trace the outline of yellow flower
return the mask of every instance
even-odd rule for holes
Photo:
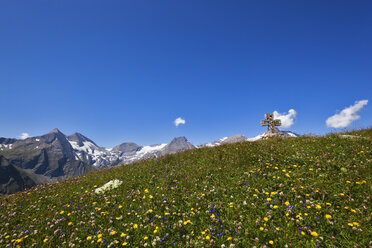
[[[260,230],[263,231],[265,229],[262,227],[260,227]]]
[[[148,197],[151,199],[154,197],[151,195]]]
[[[137,229],[138,227],[137,223],[136,225],[135,223],[133,226],[134,229]]]
[[[268,218],[266,217],[264,217],[264,221],[268,221]]]
[[[328,219],[332,218],[332,216],[328,214],[327,215],[326,213],[325,218]]]
[[[318,235],[318,233],[314,231],[312,232],[311,233],[312,236],[317,237]]]
[[[271,240],[270,239],[269,244],[273,245],[275,243]]]
[[[210,238],[210,236],[206,236],[206,239],[209,240]]]
[[[45,238],[43,241],[44,243],[48,241],[48,238]]]
[[[99,238],[97,241],[97,243],[101,242],[102,240],[102,238]]]
[[[304,235],[305,235],[305,232],[301,231],[301,234]]]
[[[333,204],[329,203],[326,203],[327,206],[331,206]]]
[[[271,201],[272,199],[271,198],[267,198],[267,201]]]
[[[285,204],[286,206],[290,205],[289,201],[286,201]]]
[[[127,242],[125,242],[121,244],[123,245],[121,246],[126,246],[127,244]]]
[[[233,237],[228,237],[227,241],[228,239],[228,241],[233,239],[231,238]]]
[[[122,207],[122,205],[119,205],[118,208],[121,209]]]
[[[72,222],[70,222],[69,221],[68,226],[71,226],[72,224]]]
[[[149,193],[148,189],[145,189],[145,193]]]
[[[145,235],[144,240],[147,240],[149,238],[146,236]]]
[[[111,232],[110,235],[115,235],[117,232],[115,230]]]
[[[320,205],[316,205],[317,210],[318,209],[321,209],[321,206]]]
[[[359,223],[357,222],[353,222],[353,225],[358,226],[359,226]]]
[[[89,236],[86,238],[88,241],[92,239],[92,238],[93,237]]]
[[[64,212],[65,211],[61,211],[60,214],[62,215]]]
[[[98,236],[96,237],[101,238],[102,236],[102,234],[98,234]]]
[[[276,205],[274,205],[273,208],[276,209],[279,207]]]
[[[8,235],[4,238],[7,239],[11,236],[9,235]]]
[[[121,233],[120,237],[124,237],[126,234],[125,233]]]
[[[348,223],[349,226],[353,227],[353,224],[352,223]]]

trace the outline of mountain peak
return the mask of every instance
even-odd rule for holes
[[[61,133],[61,131],[57,128],[55,128],[48,133]]]
[[[86,141],[91,143],[98,147],[96,143],[90,139],[81,134],[81,133],[76,132],[72,134],[68,136],[67,135],[67,139],[70,141],[76,142],[78,145],[79,146],[83,146],[83,142],[87,142]]]
[[[184,137],[175,137],[170,143],[165,146],[163,150],[163,154],[175,153],[178,152],[190,149],[195,148],[195,146],[188,142],[188,140]]]
[[[180,142],[188,142],[187,138],[183,136],[181,137],[176,137],[169,143]]]
[[[115,152],[119,152],[128,153],[135,152],[141,149],[141,146],[138,146],[137,144],[130,142],[125,142],[127,143],[123,143],[114,147],[111,151]]]

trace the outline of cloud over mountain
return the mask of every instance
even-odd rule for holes
[[[357,120],[361,117],[355,113],[359,111],[366,105],[368,104],[368,100],[359,100],[361,101],[356,101],[355,104],[348,107],[344,109],[339,113],[332,116],[327,119],[326,122],[327,127],[338,128],[343,128],[349,126],[353,121]]]
[[[297,114],[295,110],[294,109],[290,109],[287,114],[285,113],[283,113],[281,114],[276,111],[272,112],[274,113],[274,118],[276,119],[280,119],[282,124],[281,125],[279,128],[282,129],[286,129],[290,127],[294,124],[294,119],[296,118],[296,114]]]
[[[186,121],[184,121],[186,120],[180,117],[179,117],[174,121],[174,125],[177,127],[181,124],[185,124]]]

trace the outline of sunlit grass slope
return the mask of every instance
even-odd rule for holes
[[[284,247],[368,247],[372,238],[371,212],[372,154],[372,129],[351,133],[365,138],[341,138],[336,134],[318,138],[303,137],[240,143],[212,148],[196,149],[160,158],[92,173],[82,177],[55,184],[38,187],[32,190],[0,198],[0,246],[41,247],[140,247],[144,246],[171,247]],[[100,195],[95,194],[94,190],[113,179],[123,180],[123,184],[117,188]]]

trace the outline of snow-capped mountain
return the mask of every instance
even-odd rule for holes
[[[182,151],[194,148],[192,144],[188,142],[185,137],[174,138],[169,144],[159,144],[147,146],[140,146],[132,142],[123,143],[111,149],[106,149],[98,146],[93,141],[78,133],[72,134],[74,135],[67,136],[67,138],[75,152],[77,161],[78,159],[96,168],[107,166],[114,166],[122,163],[126,164],[138,161],[142,159],[158,157],[164,155]]]

